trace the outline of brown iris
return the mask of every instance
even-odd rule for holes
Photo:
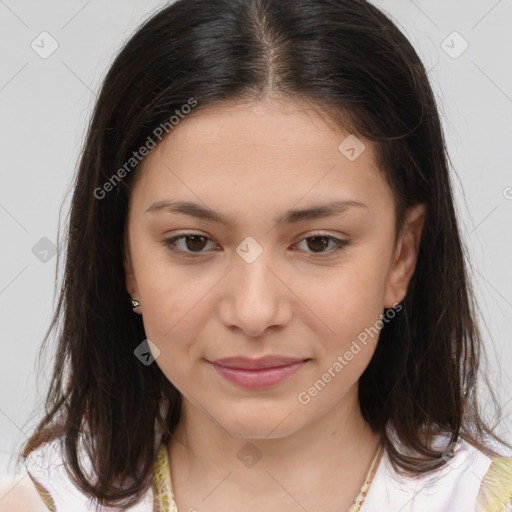
[[[185,237],[187,249],[188,249],[195,252],[196,251],[201,251],[205,246],[207,242],[207,238],[201,235],[189,235]]]
[[[329,237],[323,236],[313,236],[315,237],[311,237],[307,238],[308,242],[308,247],[315,252],[319,252],[323,250],[328,246],[329,242]],[[317,248],[320,251],[316,251]]]

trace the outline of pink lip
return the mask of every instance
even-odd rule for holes
[[[209,361],[218,373],[229,381],[241,387],[248,389],[256,389],[270,387],[275,385],[283,381],[298,371],[307,361],[299,359],[280,356],[266,356],[258,359],[252,359],[241,357],[235,357],[219,359],[213,361]]]

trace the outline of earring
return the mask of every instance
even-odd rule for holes
[[[133,309],[139,306],[140,304],[141,303],[137,300],[131,299],[132,309]]]

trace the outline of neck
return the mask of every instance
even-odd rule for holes
[[[380,436],[372,430],[362,417],[357,398],[357,386],[355,386],[327,414],[302,428],[292,431],[288,435],[274,438],[246,438],[232,436],[215,421],[187,400],[183,401],[181,417],[169,445],[169,455],[173,485],[177,497],[180,486],[186,487],[191,480],[204,483],[204,490],[213,488],[229,474],[229,479],[221,485],[225,494],[243,492],[245,497],[271,497],[283,494],[283,486],[290,495],[303,496],[304,500],[311,499],[318,505],[325,495],[333,510],[340,510],[340,503],[350,504],[357,494],[361,486],[378,447]],[[335,505],[330,497],[333,491],[341,495]]]

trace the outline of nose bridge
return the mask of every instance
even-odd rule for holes
[[[275,270],[270,270],[273,266],[272,250],[267,244],[259,243],[254,237],[248,236],[237,246],[235,255],[229,304],[231,304],[229,318],[225,319],[229,324],[235,324],[252,335],[257,335],[264,331],[268,326],[275,325],[283,322],[285,318],[281,316],[284,311],[283,307],[284,291],[279,281],[274,274]]]
[[[268,243],[258,242],[253,236],[248,236],[237,246],[236,251],[238,257],[235,264],[235,278],[240,285],[235,287],[235,291],[243,291],[242,296],[256,298],[262,295],[269,295],[265,298],[270,301],[275,283],[273,273],[268,269],[272,264],[272,251]]]

